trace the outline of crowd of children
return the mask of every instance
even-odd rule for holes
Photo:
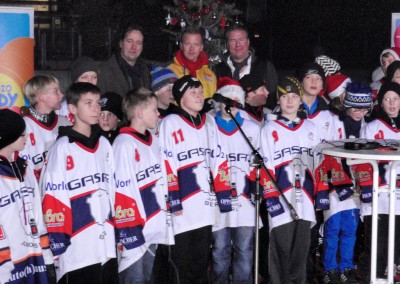
[[[141,88],[122,94],[107,92],[103,94],[97,86],[97,67],[92,59],[84,58],[73,63],[72,80],[64,98],[57,78],[39,75],[26,82],[23,89],[30,106],[23,116],[6,109],[0,111],[0,283],[254,283],[254,233],[262,227],[267,230],[267,236],[261,234],[263,249],[268,251],[269,280],[264,279],[265,284],[312,283],[313,257],[320,230],[323,243],[321,259],[324,274],[320,283],[369,283],[371,248],[372,183],[360,177],[360,170],[369,171],[368,167],[348,167],[343,159],[316,154],[314,148],[323,141],[355,138],[399,140],[400,118],[400,62],[397,50],[391,47],[381,54],[383,76],[373,83],[374,90],[341,74],[340,65],[331,58],[323,56],[301,67],[296,76],[285,76],[279,80],[276,94],[269,94],[263,82],[247,76],[239,82],[227,77],[218,78],[217,92],[226,100],[213,102],[213,109],[206,113],[202,82],[188,74],[179,78],[167,67],[157,67],[152,70],[152,90]],[[377,276],[383,278],[387,267],[388,195],[379,194],[379,235]],[[263,215],[268,215],[257,229],[255,200],[257,181],[261,190]],[[388,188],[390,160],[380,164],[380,189]],[[259,150],[263,157],[264,166],[259,174],[253,161],[255,154],[253,149]],[[265,108],[268,96],[276,96],[277,105],[274,110]],[[396,241],[394,263],[400,266],[400,243]],[[357,237],[364,242],[362,253],[354,253]],[[400,220],[396,215],[396,237],[400,232]],[[356,256],[360,273],[356,275]]]

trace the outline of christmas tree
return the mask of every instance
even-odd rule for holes
[[[204,49],[209,57],[211,64],[215,64],[220,62],[220,56],[225,50],[225,41],[224,34],[227,27],[232,24],[240,24],[239,16],[243,12],[235,7],[235,3],[231,2],[224,2],[224,0],[173,0],[174,5],[164,6],[168,16],[165,17],[167,28],[162,30],[172,35],[172,39],[178,44],[181,30],[189,26],[203,28],[205,41],[204,44]]]

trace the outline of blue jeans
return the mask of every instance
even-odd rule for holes
[[[324,262],[325,272],[327,272],[334,269],[343,272],[345,268],[354,269],[353,259],[354,253],[354,247],[356,239],[356,233],[359,220],[359,209],[351,209],[336,213],[325,222],[324,229]],[[340,260],[339,265],[337,262],[337,252],[339,248]]]
[[[141,258],[126,269],[119,273],[119,283],[128,284],[139,284],[150,283],[152,274],[152,272],[157,244],[151,244],[145,254]]]
[[[219,283],[224,284],[229,283],[229,270],[232,259],[232,273],[233,279],[232,283],[253,283],[252,267],[253,265],[254,235],[254,227],[237,227],[235,228],[225,228],[212,233],[213,238],[212,253],[212,261],[213,265],[211,279],[213,284],[217,284]],[[232,253],[232,247],[233,249],[233,256]]]

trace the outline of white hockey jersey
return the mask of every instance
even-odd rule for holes
[[[367,124],[361,131],[361,138],[372,139],[391,139],[400,140],[400,130],[396,129],[389,125],[382,119],[375,119]],[[362,198],[361,209],[360,213],[362,217],[372,214],[372,186],[362,186]],[[383,161],[379,163],[379,189],[388,189],[389,183],[390,167],[391,163]],[[378,214],[389,214],[389,193],[379,193],[378,208]],[[396,215],[400,215],[400,190],[397,186],[396,191],[396,202],[395,209]],[[399,175],[400,171],[400,167],[398,167],[397,172]],[[372,173],[372,169],[369,171]],[[367,166],[370,168],[372,166]],[[371,185],[372,185],[372,179],[371,181]],[[370,176],[372,178],[372,174]]]
[[[267,158],[267,166],[272,172],[278,185],[284,193],[287,199],[292,205],[301,219],[309,221],[314,225],[315,221],[314,202],[314,196],[313,157],[312,148],[320,142],[317,130],[314,124],[307,120],[301,120],[299,124],[291,128],[279,120],[267,122],[261,133],[261,147],[264,157]],[[272,186],[268,179],[262,176],[260,181],[264,189],[264,196],[269,214],[269,219],[270,229],[293,221],[288,208],[284,201],[277,191]]]
[[[47,163],[43,169],[40,185],[43,193],[43,209],[45,221],[49,234],[51,249],[56,258],[55,262],[57,279],[61,278],[65,273],[98,263],[104,263],[110,259],[116,257],[115,248],[115,237],[113,221],[113,207],[115,195],[114,170],[114,158],[112,148],[106,138],[101,136],[92,150],[77,142],[70,142],[68,136],[63,136],[56,141],[48,152]]]
[[[190,121],[180,115],[170,114],[162,120],[159,133],[160,143],[164,157],[167,176],[169,199],[169,205],[172,212],[183,210],[183,214],[178,216],[172,214],[174,235],[210,225],[215,225],[218,212],[227,212],[231,210],[231,200],[227,170],[227,160],[221,157],[222,148],[219,142],[214,118],[207,114],[202,115],[202,121],[200,125],[196,126]]]
[[[40,192],[32,169],[28,166],[26,161],[20,157],[14,162],[10,163],[6,158],[0,156],[0,283],[28,283],[32,284],[43,283],[47,283],[46,266],[44,265],[53,263],[53,258],[50,249],[48,235],[43,220]]]
[[[134,218],[140,218],[143,235],[146,243],[142,246],[131,249],[127,249],[124,245],[118,243],[119,265],[119,271],[126,269],[146,253],[146,247],[151,244],[174,244],[173,238],[171,219],[170,213],[167,211],[166,200],[168,192],[166,177],[164,169],[161,165],[162,162],[160,148],[157,137],[151,134],[148,142],[144,140],[136,134],[134,129],[129,127],[123,127],[113,144],[113,148],[115,156],[116,164],[115,179],[116,177],[116,193],[117,197],[115,206],[118,212],[122,210],[126,212],[137,212]],[[117,242],[118,236],[123,235],[129,238],[129,227],[117,226]],[[128,202],[128,200],[135,200],[136,208],[132,207],[133,202]],[[126,207],[129,203],[131,206]]]
[[[224,147],[224,155],[228,159],[229,171],[229,176],[232,200],[232,211],[224,214],[220,214],[219,222],[213,226],[213,232],[227,227],[255,226],[255,208],[251,199],[255,193],[255,168],[250,165],[252,158],[252,150],[243,137],[237,127],[232,132],[228,132],[218,126],[218,129],[221,143]],[[249,120],[243,119],[242,128],[247,137],[255,149],[259,149],[260,141],[260,127],[255,123]]]
[[[50,126],[46,126],[31,115],[28,115],[23,118],[26,124],[26,130],[27,142],[24,150],[19,152],[19,155],[28,161],[31,166],[34,170],[36,178],[39,181],[41,171],[48,151],[50,147],[55,141],[58,135],[58,130],[60,126],[66,126],[70,125],[68,119],[64,117],[56,115],[54,123]]]
[[[334,124],[333,120],[335,115],[331,112],[327,110],[321,110],[316,112],[312,115],[308,116],[307,119],[313,123],[314,123],[317,129],[319,137],[321,142],[324,140],[333,140],[334,132]]]

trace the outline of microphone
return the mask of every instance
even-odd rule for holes
[[[215,93],[212,98],[215,101],[220,103],[224,103],[225,104],[227,108],[229,108],[233,107],[243,109],[243,105],[240,103],[236,101],[229,98],[225,97],[219,93]]]

